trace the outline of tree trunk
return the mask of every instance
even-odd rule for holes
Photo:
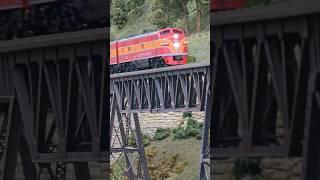
[[[189,19],[188,15],[189,17],[189,12],[187,6],[188,3],[186,3],[181,0],[179,0],[180,3],[182,7],[184,12],[183,11],[184,17],[184,22],[186,26],[186,30],[185,30],[188,35],[189,32]]]
[[[188,14],[189,13],[185,14],[185,19],[186,29],[186,33],[189,34],[189,26],[190,28],[189,23],[189,19]]]
[[[198,34],[201,30],[201,25],[202,9],[202,5],[201,0],[196,0],[197,15],[196,26],[196,31]]]

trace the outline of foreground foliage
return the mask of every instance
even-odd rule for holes
[[[235,159],[234,165],[232,171],[233,176],[237,179],[235,180],[239,180],[244,177],[249,176],[256,180],[258,180],[262,177],[260,177],[261,173],[260,162],[256,160],[249,160],[237,159],[236,161]]]

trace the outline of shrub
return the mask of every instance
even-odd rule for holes
[[[168,128],[158,128],[155,133],[154,137],[152,138],[155,140],[162,140],[170,136],[171,132],[172,131]]]
[[[192,116],[192,112],[183,112],[183,118],[193,117]]]
[[[176,139],[185,139],[193,137],[196,137],[197,139],[201,139],[202,131],[202,123],[199,123],[191,117],[190,116],[187,120],[187,123],[185,128],[182,127],[174,128],[172,132],[173,134],[173,138]]]
[[[179,161],[178,154],[166,154],[158,153],[162,156],[157,157],[157,151],[155,147],[151,147],[146,150],[147,154],[147,158],[149,171],[151,178],[152,179],[162,179],[169,178],[173,173],[178,174],[182,172],[187,164],[187,163],[183,161]]]
[[[234,163],[234,168],[233,166],[232,172],[233,176],[238,180],[239,180],[244,177],[248,175],[252,176],[250,177],[254,177],[257,179],[261,177],[259,176],[261,173],[260,163],[259,161],[249,160],[245,160],[237,159]]]
[[[131,134],[128,139],[128,146],[134,147],[138,146],[136,144],[136,140],[134,136],[132,135],[134,134]],[[142,134],[144,135],[142,135],[143,145],[146,146],[150,145],[151,141],[151,138],[147,135]]]
[[[192,55],[188,55],[187,63],[193,63],[197,61],[197,58],[196,57]]]

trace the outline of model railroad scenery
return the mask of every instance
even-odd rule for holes
[[[213,0],[114,0],[110,1],[100,0],[0,0],[0,180],[83,180],[120,179],[173,180],[177,179],[222,180],[320,180],[319,118],[320,114],[319,76],[320,68],[320,30],[320,2],[316,0]]]
[[[111,179],[153,179],[157,180],[164,179],[200,179],[199,173],[200,155],[203,150],[209,143],[202,143],[205,114],[204,109],[205,98],[199,98],[205,95],[208,85],[210,39],[209,22],[210,18],[209,1],[201,0],[180,1],[158,0],[153,1],[139,0],[113,0],[111,8],[111,21],[110,68],[112,88],[114,92],[111,102],[117,106],[111,113],[111,120],[113,124],[111,144]],[[123,113],[121,117],[118,113]]]
[[[108,106],[109,86],[107,86],[108,60],[109,53],[105,52],[109,42],[109,16],[108,11],[110,4],[103,0],[0,0],[0,131],[1,143],[0,158],[1,162],[0,179],[4,180],[81,179],[85,180],[98,178],[109,179],[109,167],[110,141],[109,134],[110,130]]]

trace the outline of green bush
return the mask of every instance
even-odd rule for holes
[[[135,147],[137,146],[136,143],[135,137],[131,134],[128,139],[128,146]],[[150,145],[151,141],[151,139],[148,135],[144,135],[143,133],[142,137],[143,136],[142,138],[144,146],[146,146]]]
[[[192,112],[183,112],[183,118],[193,117],[192,116]]]
[[[193,63],[197,61],[197,58],[196,57],[192,55],[188,55],[187,61],[188,65],[189,63]]]
[[[233,166],[232,172],[233,176],[238,180],[239,180],[244,177],[248,175],[255,178],[256,179],[260,179],[261,177],[261,173],[260,162],[255,160],[247,160],[237,159],[234,163],[234,168]]]
[[[191,117],[188,117],[186,127],[184,128],[182,127],[174,128],[172,132],[173,134],[173,138],[176,139],[185,139],[189,138],[194,137],[198,139],[201,139],[202,135],[202,128],[203,124],[201,123],[199,123]]]
[[[172,131],[168,128],[158,128],[155,133],[153,139],[156,140],[162,140],[170,136],[171,132]]]

